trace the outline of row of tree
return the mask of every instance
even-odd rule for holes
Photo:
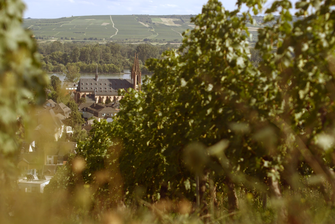
[[[99,64],[99,70],[103,73],[114,73],[123,72],[123,70],[131,68],[134,58],[135,53],[137,53],[140,60],[141,67],[144,67],[143,63],[149,58],[156,58],[165,50],[172,47],[170,46],[155,46],[147,44],[133,45],[123,45],[110,42],[105,45],[76,43],[62,43],[58,41],[48,43],[40,43],[39,50],[42,55],[42,67],[49,72],[63,72],[66,67],[69,63],[76,63],[76,65],[80,67],[80,72],[90,73],[91,72],[95,72],[95,68],[91,69],[97,64]]]

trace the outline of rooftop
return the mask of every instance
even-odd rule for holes
[[[132,87],[131,80],[123,79],[99,79],[97,80],[93,78],[83,78],[79,80],[77,91],[80,92],[94,92],[96,96],[97,95],[104,96],[114,96],[118,95],[118,90],[121,89],[127,89]]]

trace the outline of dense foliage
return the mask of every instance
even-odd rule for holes
[[[1,97],[0,102],[0,109],[1,113],[0,120],[0,212],[0,221],[9,214],[4,206],[9,204],[9,197],[11,192],[6,191],[10,189],[15,190],[15,186],[17,175],[16,163],[24,131],[21,125],[25,124],[28,130],[30,119],[32,115],[30,112],[34,105],[43,103],[45,99],[45,94],[44,89],[47,85],[48,79],[40,67],[40,59],[37,53],[37,46],[33,38],[31,33],[23,29],[21,25],[23,12],[25,5],[19,0],[0,0],[0,93]]]
[[[147,192],[147,200],[156,200],[167,183],[171,197],[186,195],[187,191],[197,191],[187,186],[189,181],[199,183],[198,179],[209,181],[206,175],[210,173],[209,178],[214,180],[217,187],[226,185],[229,206],[237,207],[232,183],[258,195],[267,194],[281,198],[282,192],[289,189],[298,190],[301,186],[308,187],[300,178],[308,182],[320,178],[312,184],[319,186],[326,201],[334,201],[333,150],[334,82],[334,54],[335,40],[333,36],[334,30],[335,13],[332,9],[334,1],[302,1],[295,4],[298,10],[296,14],[300,19],[293,22],[291,12],[292,4],[289,0],[276,1],[265,12],[265,27],[259,30],[259,39],[255,47],[262,59],[258,64],[250,63],[246,23],[253,20],[249,13],[243,13],[243,17],[237,17],[238,10],[230,12],[225,10],[219,1],[211,0],[204,7],[201,14],[192,19],[197,28],[184,35],[183,45],[179,49],[165,52],[161,59],[152,59],[147,62],[147,67],[155,74],[144,86],[146,92],[138,93],[134,91],[126,94],[112,133],[122,139],[123,149],[120,159],[120,168],[125,181],[125,190],[132,192],[139,186],[143,186]],[[238,1],[238,7],[242,6],[244,2],[256,13],[261,9],[262,1]],[[189,163],[196,176],[192,176],[185,166],[185,162]],[[191,142],[199,142],[184,149]],[[272,15],[276,12],[280,13],[277,18]],[[195,196],[188,199],[195,200]]]
[[[0,59],[0,91],[1,95],[0,106],[1,110],[0,123],[0,157],[1,162],[0,169],[1,183],[4,184],[7,182],[3,179],[12,178],[7,176],[7,172],[14,173],[14,168],[13,160],[18,151],[19,145],[19,140],[16,135],[20,129],[20,123],[29,121],[30,115],[29,110],[33,104],[40,104],[44,102],[45,98],[45,94],[44,89],[47,83],[47,78],[40,66],[40,59],[37,53],[37,47],[31,33],[25,30],[21,26],[24,6],[22,2],[17,0],[0,0],[0,7],[1,12],[0,21]]]
[[[148,58],[156,58],[165,50],[173,47],[171,45],[155,46],[148,44],[131,45],[119,44],[110,42],[105,45],[94,44],[73,43],[69,42],[63,43],[57,41],[49,43],[39,43],[39,51],[42,55],[42,68],[49,72],[62,72],[67,73],[72,72],[69,70],[77,69],[82,73],[95,73],[97,63],[100,73],[119,73],[124,71],[122,70],[131,68],[134,58],[136,52],[139,56],[142,72],[143,73],[148,73],[148,71],[143,64]]]

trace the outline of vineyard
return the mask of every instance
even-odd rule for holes
[[[144,41],[154,43],[180,43],[182,40],[182,33],[189,29],[193,29],[194,25],[190,20],[192,16],[188,15],[158,16],[142,15],[108,15],[104,16],[81,16],[56,19],[24,19],[24,27],[30,29],[34,34],[36,39],[40,41],[52,41],[56,40],[61,41],[92,41],[105,42],[112,41],[130,43],[135,43]],[[257,30],[261,25],[252,26],[250,24],[247,26],[254,27],[250,31],[257,37]],[[263,19],[261,16],[254,19],[260,24]],[[119,30],[116,36],[116,32],[115,27]]]

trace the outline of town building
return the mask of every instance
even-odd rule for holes
[[[70,117],[71,109],[68,107],[63,103],[58,103],[60,104],[56,104],[55,108],[53,109],[55,113],[55,114],[59,114],[63,116],[63,117],[60,118],[66,117],[64,118],[68,118]]]
[[[31,193],[43,193],[44,191],[45,186],[49,184],[50,180],[51,179],[47,180],[48,179],[43,180],[37,179],[29,180],[26,178],[18,180],[18,186],[19,190],[24,192]]]
[[[58,104],[51,99],[49,99],[44,103],[43,107],[46,109],[49,109],[57,107],[55,106]]]
[[[58,167],[62,166],[67,163],[69,155],[71,154],[75,154],[75,150],[77,146],[76,142],[55,142],[44,149],[44,167],[43,174],[46,176],[53,176],[56,172]]]
[[[119,95],[119,90],[123,88],[126,92],[130,88],[141,91],[141,73],[140,69],[138,56],[135,54],[134,64],[132,68],[131,75],[131,79],[113,79],[99,78],[98,70],[97,68],[95,78],[81,78],[79,81],[75,97],[76,102],[80,102],[80,99],[84,97],[86,98],[86,102],[104,103],[122,99],[122,96]]]
[[[92,117],[103,119],[111,118],[117,114],[119,110],[119,101],[115,101],[113,102],[109,102],[108,104],[104,104],[100,103],[99,104],[95,103],[83,103],[79,105],[79,110],[82,114],[85,119],[89,119]]]
[[[28,152],[23,149],[19,157],[18,164],[19,171],[21,176],[30,177],[26,180],[41,180],[45,178],[50,179],[56,172],[58,167],[62,166],[67,163],[70,154],[75,154],[76,152],[77,143],[68,141],[51,142],[47,141],[40,140],[36,144],[34,150]],[[29,145],[25,144],[25,148]]]
[[[64,88],[68,91],[76,91],[78,87],[78,83],[74,82],[63,82],[63,88]]]

